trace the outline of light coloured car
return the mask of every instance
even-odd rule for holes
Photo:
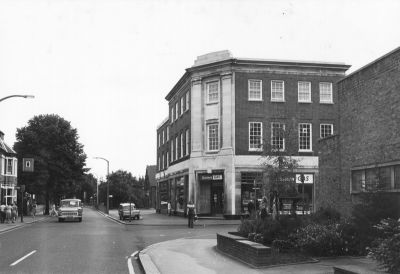
[[[130,219],[130,218],[135,219],[140,219],[140,210],[136,209],[135,204],[133,203],[121,203],[119,206],[118,211],[120,220],[124,220],[125,218]]]
[[[59,222],[61,222],[67,220],[77,220],[80,222],[82,221],[83,211],[83,207],[82,203],[80,199],[63,199],[65,200],[61,200],[60,206],[58,210],[58,218]]]

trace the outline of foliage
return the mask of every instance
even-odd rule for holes
[[[139,178],[139,180],[135,177],[129,172],[122,170],[118,170],[113,172],[107,177],[109,185],[109,195],[113,195],[110,201],[110,207],[117,207],[121,203],[130,201],[136,204],[137,207],[143,207],[145,197],[143,188],[144,180],[143,178]],[[99,188],[100,196],[100,201],[106,203],[107,191],[107,182],[101,182]]]
[[[300,228],[296,233],[291,235],[296,247],[300,250],[306,252],[311,255],[321,256],[325,256],[342,255],[345,253],[345,248],[341,239],[341,234],[338,230],[336,224],[326,224],[328,225],[313,223],[315,224],[310,224],[303,228]]]
[[[90,173],[88,174],[84,174],[84,179],[81,186],[81,197],[84,197],[84,193],[86,193],[86,200],[81,199],[86,203],[89,201],[90,197],[93,197],[94,200],[96,200],[96,197],[95,197],[97,189],[97,179],[93,176],[94,175]]]
[[[16,138],[14,149],[18,154],[22,158],[34,158],[34,172],[30,173],[26,172],[22,172],[22,159],[19,162],[19,184],[26,185],[26,191],[30,193],[35,193],[38,198],[42,198],[46,203],[46,211],[48,214],[49,201],[57,202],[61,197],[74,197],[81,198],[82,183],[84,179],[86,155],[83,150],[83,146],[78,141],[77,129],[71,127],[70,123],[59,116],[54,114],[36,116],[29,120],[27,126],[17,129]]]
[[[376,191],[372,192],[366,192],[359,195],[360,202],[353,207],[351,222],[352,228],[356,233],[356,239],[358,243],[358,249],[361,254],[366,254],[366,248],[379,236],[378,231],[375,226],[377,224],[383,219],[387,218],[398,219],[400,216],[399,207],[395,197],[387,193]]]
[[[377,260],[384,266],[385,266],[390,273],[400,273],[400,222],[392,219],[384,219],[377,225],[375,227],[377,230],[380,237],[376,242],[378,243],[377,246],[369,249],[369,256]]]
[[[315,213],[311,215],[311,221],[315,222],[316,223],[323,224],[336,223],[340,221],[340,214],[336,209],[329,207],[327,208],[319,208]]]

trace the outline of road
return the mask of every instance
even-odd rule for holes
[[[59,223],[56,218],[49,218],[44,221],[25,226],[15,230],[0,234],[0,273],[129,273],[129,266],[136,273],[143,273],[135,257],[131,257],[134,253],[152,244],[163,241],[187,237],[215,238],[216,232],[220,231],[233,230],[231,226],[211,226],[204,228],[189,229],[183,225],[172,226],[124,225],[110,219],[89,208],[85,208],[83,222],[65,222]]]

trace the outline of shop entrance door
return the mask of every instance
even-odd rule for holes
[[[224,191],[222,182],[213,182],[211,186],[211,214],[214,215],[223,214],[224,195]]]

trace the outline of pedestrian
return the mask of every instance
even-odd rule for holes
[[[18,213],[18,208],[16,204],[16,202],[14,202],[12,206],[12,213],[11,211],[12,217],[11,215],[12,221],[13,223],[17,221]]]
[[[169,200],[167,206],[168,215],[171,216],[171,203]]]
[[[7,205],[5,211],[6,209],[6,219],[7,223],[10,223],[11,219],[11,213],[12,209],[11,205]]]
[[[191,200],[187,206],[188,210],[188,226],[189,228],[193,228],[193,225],[196,214],[195,206],[193,202]]]
[[[5,209],[6,207],[4,203],[3,202],[0,206],[0,222],[3,223],[4,223],[6,218],[6,214]]]
[[[51,213],[50,214],[52,217],[57,215],[56,211],[56,207],[54,203],[52,205]]]
[[[36,203],[34,200],[32,204],[32,209],[31,213],[32,215],[34,220],[35,220],[36,212]]]
[[[267,198],[264,196],[262,200],[260,214],[262,220],[264,220],[268,215],[267,207],[268,205]]]
[[[252,217],[252,213],[254,209],[254,204],[252,200],[251,199],[248,203],[247,207],[248,207],[249,216]]]

